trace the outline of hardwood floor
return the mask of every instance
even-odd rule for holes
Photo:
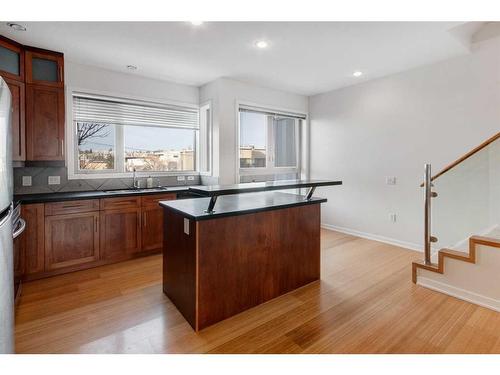
[[[414,285],[411,279],[411,262],[419,258],[420,254],[393,246],[331,231],[322,230],[322,280],[311,284],[212,326],[196,334],[162,292],[161,256],[153,256],[36,281],[24,284],[23,292],[16,316],[16,348],[18,353],[500,353],[500,314],[478,306]]]

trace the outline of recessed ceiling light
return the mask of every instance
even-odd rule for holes
[[[7,23],[8,26],[17,31],[26,31],[26,27],[22,25],[15,23]]]
[[[359,77],[363,75],[364,74],[360,71],[355,71],[353,74],[354,77]]]
[[[199,26],[203,24],[205,22],[201,21],[190,21],[191,24],[195,26]]]
[[[133,65],[128,65],[125,67],[129,70],[137,70],[137,66]]]
[[[269,45],[270,44],[266,41],[264,40],[260,40],[255,42],[256,47],[260,49],[264,49],[268,47]]]

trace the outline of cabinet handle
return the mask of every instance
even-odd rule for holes
[[[62,67],[63,66],[59,65],[59,81],[62,82],[63,82],[63,78]]]
[[[96,216],[94,219],[94,229],[97,234],[98,228],[98,219]]]
[[[64,156],[64,141],[63,139],[59,140],[61,141],[61,155]]]
[[[81,205],[81,204],[79,205],[64,205],[60,208],[66,209],[70,209],[75,208],[85,207],[85,205]]]
[[[146,219],[147,215],[146,217],[146,212],[144,212],[143,215],[143,226],[145,227],[147,226],[146,222],[147,223]]]

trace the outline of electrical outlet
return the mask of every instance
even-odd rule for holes
[[[59,185],[60,183],[60,176],[48,176],[48,184],[51,185]]]
[[[185,176],[181,175],[182,176],[177,176],[177,181],[185,181]]]
[[[397,221],[397,217],[396,213],[391,213],[389,216],[390,221],[394,223]]]
[[[193,176],[189,176],[188,175],[187,180],[192,181],[194,181],[195,177]]]
[[[387,176],[386,179],[386,184],[389,185],[396,185],[396,177],[394,176]]]
[[[30,176],[22,176],[22,186],[32,186],[32,177]]]

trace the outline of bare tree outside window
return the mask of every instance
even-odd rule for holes
[[[110,131],[107,124],[97,123],[79,123],[77,132],[78,142],[79,146],[83,144],[87,139],[98,138],[106,138],[110,133]]]
[[[110,170],[114,169],[115,163],[115,129],[113,125],[100,123],[84,122],[77,123],[77,138],[79,154],[79,170]]]

